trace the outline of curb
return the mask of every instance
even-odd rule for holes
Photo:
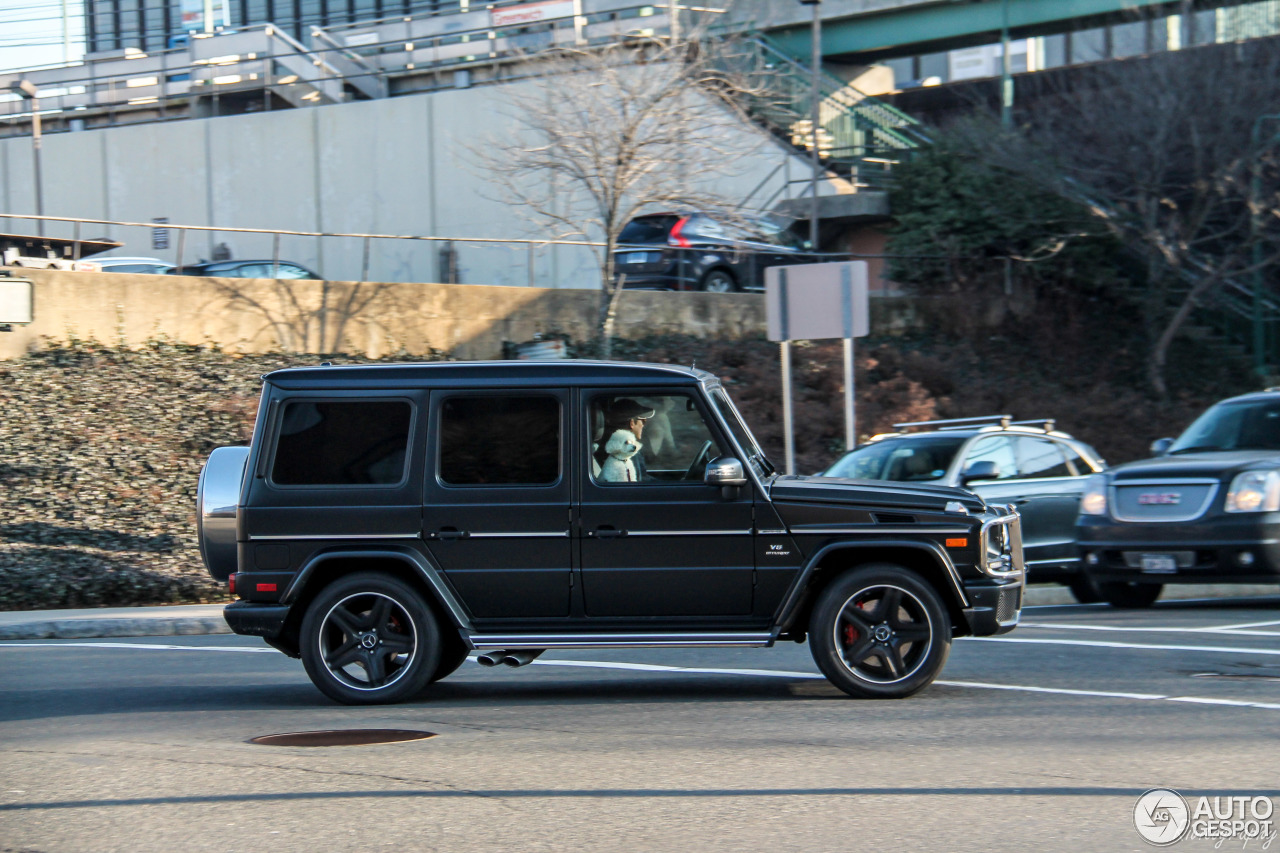
[[[101,619],[83,618],[39,621],[0,626],[0,640],[80,639],[97,638],[209,635],[231,633],[230,628],[222,617],[137,618],[105,618]]]

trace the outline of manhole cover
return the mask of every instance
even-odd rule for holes
[[[365,745],[401,742],[435,737],[434,733],[424,731],[387,729],[355,729],[285,733],[253,737],[249,742],[262,745],[308,747]]]

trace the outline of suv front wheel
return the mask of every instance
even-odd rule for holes
[[[700,282],[700,289],[705,292],[730,293],[737,291],[737,284],[733,275],[724,269],[716,269],[707,273]]]
[[[810,650],[820,670],[837,687],[852,696],[862,698],[901,698],[914,694],[932,682],[942,670],[950,651],[951,625],[947,610],[934,589],[912,572],[894,564],[873,564],[849,572],[836,579],[822,592],[811,615],[809,633]]]
[[[301,656],[308,675],[319,690],[332,699],[347,704],[379,704],[403,701],[420,691],[439,667],[442,643],[438,625],[423,597],[405,582],[386,574],[367,572],[344,577],[323,590],[308,608],[301,626]]]

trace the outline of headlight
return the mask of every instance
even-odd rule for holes
[[[1102,475],[1094,475],[1087,480],[1080,502],[1080,514],[1085,515],[1097,516],[1106,515],[1108,510],[1107,503],[1107,478]]]
[[[1236,475],[1228,492],[1224,509],[1228,512],[1252,512],[1280,510],[1280,472],[1272,471],[1251,471]]]

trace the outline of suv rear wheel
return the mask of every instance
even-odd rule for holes
[[[440,666],[442,642],[437,622],[422,596],[405,582],[386,574],[367,572],[344,577],[323,590],[307,609],[301,628],[301,656],[308,675],[319,690],[332,699],[347,704],[379,704],[403,701],[421,690]]]
[[[848,572],[831,583],[819,597],[810,619],[809,638],[812,653],[820,670],[837,687],[852,696],[863,698],[901,698],[914,694],[932,682],[941,671],[949,654],[951,634],[950,618],[936,591],[914,573],[894,564],[873,564]]]
[[[709,272],[701,279],[700,289],[705,292],[729,293],[737,291],[737,284],[732,274],[725,270],[717,269]]]

